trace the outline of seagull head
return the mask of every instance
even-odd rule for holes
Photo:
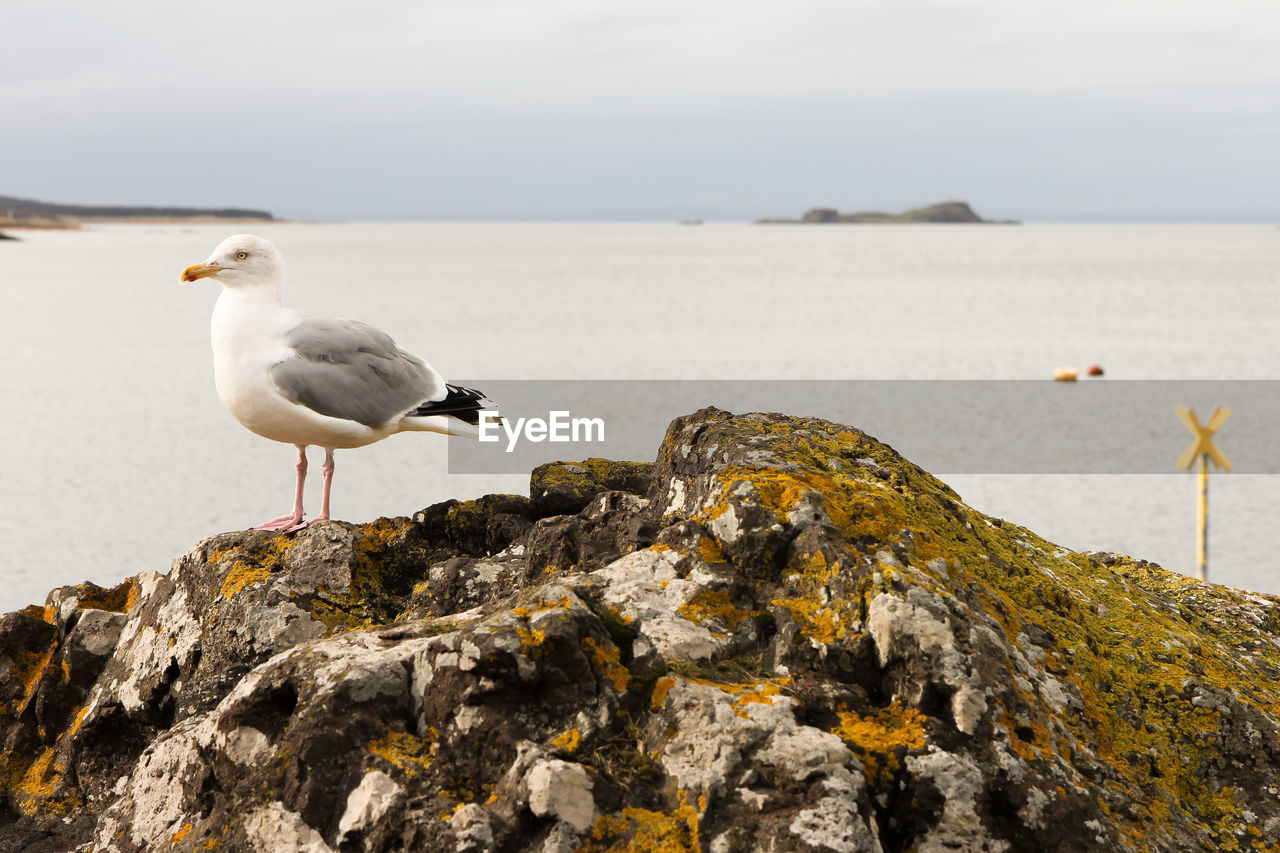
[[[282,255],[272,242],[252,235],[243,234],[229,237],[217,246],[205,262],[192,265],[183,270],[181,277],[182,281],[193,282],[203,278],[213,278],[225,287],[270,286],[278,288],[282,285],[285,269]]]

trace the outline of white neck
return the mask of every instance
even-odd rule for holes
[[[224,287],[216,302],[211,319],[211,338],[215,350],[223,347],[235,347],[244,337],[273,332],[279,333],[285,331],[298,321],[298,315],[283,305],[281,287]]]

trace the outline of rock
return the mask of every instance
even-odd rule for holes
[[[833,208],[814,208],[805,212],[801,221],[805,223],[834,223],[839,221],[840,217],[839,211]]]
[[[648,493],[652,477],[652,465],[645,463],[617,462],[595,458],[575,463],[555,462],[540,466],[532,472],[530,483],[530,501],[532,514],[535,518],[576,513],[586,507],[592,498],[603,492],[620,491],[642,496]]]
[[[943,224],[1018,224],[1012,220],[986,220],[979,216],[966,201],[950,200],[922,207],[908,210],[901,213],[890,213],[875,211],[843,213],[833,208],[814,208],[806,211],[799,220],[782,218],[769,218],[758,220],[758,224]]]
[[[1274,849],[1280,818],[1280,600],[1202,583],[1119,554],[1073,553],[969,508],[943,483],[858,430],[818,420],[706,410],[673,421],[654,463],[556,463],[533,472],[531,494],[439,503],[407,518],[316,525],[289,536],[250,531],[212,536],[178,559],[169,574],[145,573],[108,590],[90,584],[53,590],[44,606],[0,616],[0,850],[472,851],[937,851]]]
[[[538,761],[526,775],[525,782],[528,789],[528,805],[533,814],[539,817],[550,817],[567,823],[580,834],[591,827],[595,816],[595,809],[592,794],[593,783],[586,770],[580,765],[556,759]]]

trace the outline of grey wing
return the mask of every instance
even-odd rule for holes
[[[286,398],[324,415],[355,421],[372,428],[383,426],[427,401],[441,399],[446,395],[445,383],[439,374],[415,356],[399,349],[390,336],[360,321],[327,319],[306,319],[288,333],[287,342],[295,354],[271,368],[272,379]]]

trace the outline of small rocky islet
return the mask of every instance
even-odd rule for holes
[[[875,211],[843,213],[834,208],[813,208],[805,212],[800,219],[778,218],[757,219],[756,224],[1007,224],[1020,224],[1015,220],[991,220],[980,217],[966,201],[948,200],[898,213]]]
[[[542,466],[532,473],[529,497],[495,495],[365,524],[321,523],[290,536],[247,530],[201,541],[166,573],[143,573],[109,590],[86,584],[54,590],[44,604],[0,617],[1,851],[523,851],[1070,851],[1277,850],[1280,833],[1280,599],[1206,584],[1121,555],[1072,552],[967,506],[943,483],[863,432],[827,421],[706,409],[673,421],[653,464],[591,460]]]

